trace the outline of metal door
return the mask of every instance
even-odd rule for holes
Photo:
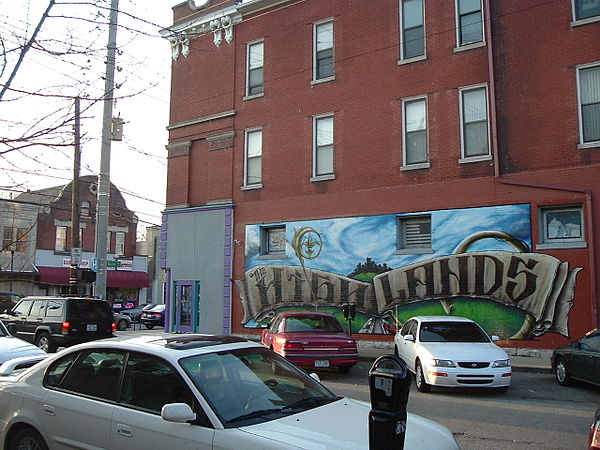
[[[198,297],[194,282],[190,281],[180,281],[176,283],[174,320],[175,330],[181,332],[194,332],[196,329],[196,324],[194,319],[197,315],[198,302],[196,297]]]

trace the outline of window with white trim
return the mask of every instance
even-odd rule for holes
[[[580,67],[577,69],[578,79],[579,114],[580,130],[580,143],[585,144],[594,143],[600,145],[600,64],[596,65]]]
[[[26,228],[8,226],[3,227],[3,239],[1,251],[5,252],[9,251],[11,252],[22,253],[26,252],[27,246],[27,235],[29,230]]]
[[[400,16],[401,30],[401,59],[405,60],[425,55],[424,22],[424,4],[423,0],[401,0]]]
[[[562,206],[545,207],[540,209],[541,239],[541,244],[554,247],[567,247],[575,245],[579,247],[585,244],[584,232],[583,209],[581,205],[560,205]]]
[[[409,166],[428,162],[427,110],[427,103],[426,98],[419,98],[417,99],[403,100],[403,166]]]
[[[484,41],[483,40],[483,17],[482,0],[456,0],[457,41],[459,47]]]
[[[245,133],[245,171],[244,186],[259,186],[262,181],[262,129],[257,130],[247,130]]]
[[[488,110],[487,103],[487,86],[477,86],[460,89],[461,138],[462,142],[462,158],[468,158],[486,156],[490,156],[489,135]]]
[[[55,249],[55,251],[66,251],[67,241],[67,227],[65,226],[56,226]]]
[[[281,256],[285,255],[286,245],[286,228],[284,224],[283,226],[277,226],[261,227],[261,255],[267,255]]]
[[[117,256],[121,256],[125,254],[125,232],[116,232],[115,235],[115,255]]]
[[[334,35],[333,20],[314,24],[313,39],[313,79],[315,81],[329,78],[334,76]]]
[[[111,231],[107,231],[107,250],[106,248],[107,253],[110,253],[111,251],[111,241],[112,233]]]
[[[80,215],[83,217],[90,217],[90,209],[91,207],[90,202],[85,200],[81,204],[80,211]]]
[[[246,96],[252,96],[264,93],[263,92],[264,62],[264,42],[261,41],[247,44],[247,51]]]
[[[334,146],[334,119],[333,115],[313,117],[313,128],[314,132],[313,143],[313,176],[316,177],[333,174]]]
[[[600,0],[573,0],[573,16],[575,21],[579,20],[588,19],[593,17],[600,16]]]
[[[404,253],[428,253],[432,252],[431,215],[418,215],[416,216],[408,216],[398,217],[397,226],[397,247],[399,252]]]

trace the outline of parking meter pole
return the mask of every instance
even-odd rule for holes
[[[406,409],[412,378],[407,366],[400,358],[394,355],[383,355],[376,360],[369,372],[369,381],[371,404],[371,410],[369,414],[369,450],[397,449],[402,450],[404,446],[407,417]]]

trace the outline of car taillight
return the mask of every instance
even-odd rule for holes
[[[111,325],[112,332],[115,332],[117,329],[117,325],[114,321]]]
[[[600,420],[596,420],[592,425],[590,429],[589,436],[589,450],[600,450]]]
[[[292,350],[290,349],[297,350],[303,350],[303,347],[301,343],[292,341],[286,341],[283,345],[283,349],[286,350]]]
[[[70,329],[70,322],[66,321],[62,323],[61,332],[64,333],[69,333]]]
[[[350,350],[357,351],[357,347],[356,343],[344,343],[340,345],[340,350]]]

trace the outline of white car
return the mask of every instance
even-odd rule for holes
[[[418,391],[428,392],[431,386],[456,387],[492,387],[505,392],[510,385],[512,373],[510,359],[507,353],[493,342],[500,339],[496,336],[490,337],[476,322],[465,318],[453,316],[418,316],[408,320],[394,337],[395,353],[406,362],[409,368],[415,375],[415,381]]]
[[[1,364],[8,360],[24,356],[35,355],[46,355],[46,352],[45,352],[36,346],[25,341],[10,334],[4,324],[0,321],[0,364]]]
[[[10,450],[21,448],[55,449],[78,448],[144,449],[192,448],[197,449],[368,449],[370,404],[333,395],[326,387],[293,364],[260,344],[231,336],[211,336],[192,334],[169,334],[162,336],[145,335],[123,340],[106,339],[82,344],[63,350],[15,376],[0,377],[0,447]],[[456,442],[447,428],[422,417],[408,414],[405,448],[458,449]]]

